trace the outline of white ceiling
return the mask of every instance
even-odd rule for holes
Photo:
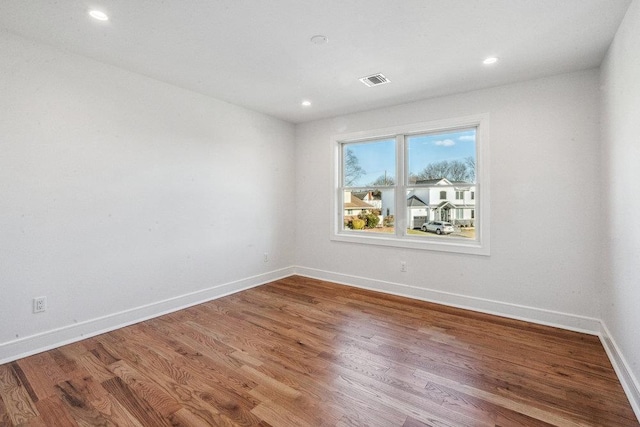
[[[599,66],[631,0],[229,0],[0,0],[0,27],[14,33],[166,82],[296,123],[539,77]],[[367,89],[357,78],[382,72],[392,83]],[[90,18],[87,11],[94,7],[110,15],[109,22],[101,23]],[[315,45],[309,39],[316,34],[328,36],[329,44]],[[497,56],[501,61],[491,66],[484,66],[481,61],[488,56]],[[312,100],[312,107],[301,107],[302,99]]]

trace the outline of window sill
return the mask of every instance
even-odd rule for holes
[[[424,238],[414,239],[409,237],[399,238],[394,235],[367,235],[356,232],[341,232],[339,233],[332,233],[331,240],[341,242],[402,248],[453,253],[488,256],[490,255],[490,250],[489,245],[486,241],[482,243],[476,240],[469,240],[462,238],[450,237],[446,237],[447,241],[442,241],[438,238]]]

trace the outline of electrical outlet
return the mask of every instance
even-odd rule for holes
[[[38,313],[46,311],[47,306],[46,301],[46,297],[38,297],[33,299],[33,311],[34,313]]]
[[[400,271],[403,272],[407,272],[407,265],[406,261],[401,261],[400,264]]]
[[[263,260],[266,264],[269,260],[269,254],[265,252],[263,258]]]

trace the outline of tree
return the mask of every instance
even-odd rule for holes
[[[446,178],[450,181],[460,181],[473,182],[475,178],[475,162],[473,158],[469,157],[465,161],[455,160],[449,161],[445,160],[428,164],[416,177],[417,180],[426,180]]]
[[[476,176],[476,161],[474,157],[469,156],[465,159],[465,163],[467,166],[469,172],[468,173],[469,177],[468,177],[470,182],[475,182]]]
[[[344,186],[350,186],[356,183],[359,178],[366,173],[359,164],[359,161],[351,149],[347,149],[345,153],[344,166]]]
[[[380,176],[369,185],[374,186],[386,186],[395,185],[395,180],[393,176],[388,175],[385,173],[385,174]]]
[[[465,162],[455,160],[450,162],[449,161],[448,179],[451,181],[466,181],[468,178],[468,174],[469,174],[467,166]]]

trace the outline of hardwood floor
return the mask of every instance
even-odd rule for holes
[[[637,421],[597,337],[333,284],[300,277],[292,277],[0,366],[0,425],[61,426],[203,426],[207,425],[314,426],[639,426]]]

